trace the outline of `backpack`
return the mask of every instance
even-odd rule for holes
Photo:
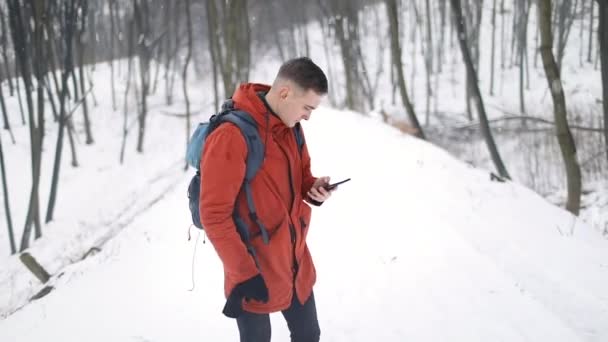
[[[264,243],[268,245],[269,239],[268,230],[258,218],[254,203],[250,184],[264,162],[265,147],[259,135],[257,124],[249,113],[235,109],[233,100],[229,99],[223,103],[219,113],[212,115],[208,121],[200,123],[193,133],[187,148],[186,157],[188,164],[196,169],[196,173],[192,178],[188,187],[189,206],[193,225],[198,228],[204,230],[200,220],[199,203],[200,188],[201,184],[200,163],[205,141],[211,132],[225,122],[231,122],[239,128],[245,139],[248,149],[245,176],[240,190],[245,192],[251,221],[258,225]],[[249,251],[255,258],[255,254],[249,242],[249,229],[235,208],[233,218],[241,239],[246,245]],[[302,151],[304,140],[299,122],[293,129],[300,154]]]

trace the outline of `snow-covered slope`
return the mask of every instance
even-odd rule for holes
[[[313,211],[309,244],[319,273],[315,290],[323,341],[605,341],[608,337],[608,243],[597,231],[518,184],[491,181],[489,173],[460,162],[441,149],[403,134],[360,114],[321,108],[304,125],[313,160],[313,173],[331,176],[334,181],[349,176],[353,180],[342,186],[327,203]],[[175,176],[180,184],[103,247],[101,252],[64,270],[55,281],[55,290],[0,322],[0,341],[204,341],[237,341],[237,323],[220,315],[223,304],[223,277],[221,265],[211,245],[193,230],[193,239],[188,241],[189,214],[185,192],[191,172]],[[272,316],[274,341],[287,341],[289,335],[280,313]]]

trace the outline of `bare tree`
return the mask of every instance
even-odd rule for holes
[[[185,9],[187,32],[188,39],[187,42],[187,53],[185,63],[184,63],[182,76],[183,82],[183,90],[184,98],[186,105],[186,147],[189,142],[190,133],[191,127],[191,120],[190,103],[188,95],[187,77],[192,51],[193,40],[192,35],[192,27],[190,10],[191,8],[191,0],[185,0]],[[184,169],[187,170],[188,168],[188,163],[186,159]]]
[[[43,132],[43,112],[38,111],[38,119],[35,118],[35,113],[34,102],[32,96],[33,85],[32,84],[31,60],[32,58],[31,49],[35,48],[37,57],[39,57],[40,49],[39,45],[41,34],[40,30],[41,14],[38,10],[42,7],[39,0],[36,3],[28,2],[29,9],[33,9],[35,28],[37,30],[34,42],[32,42],[32,33],[29,25],[25,25],[26,21],[29,23],[30,18],[24,18],[23,8],[17,0],[7,0],[9,17],[9,24],[18,66],[25,88],[25,94],[28,112],[32,167],[32,185],[27,213],[22,238],[20,250],[22,251],[29,247],[32,225],[34,226],[37,238],[41,235],[41,230],[39,210],[38,191],[40,175],[41,152]],[[39,68],[36,68],[36,75],[40,72]]]
[[[568,0],[557,0],[556,3],[557,39],[557,61],[558,69],[561,71],[562,64],[566,46],[573,22],[575,18],[574,12],[577,7],[578,0]]]
[[[606,155],[608,159],[608,3],[604,0],[597,0],[599,8],[599,25],[598,29],[599,47],[599,51],[601,62],[602,86],[603,90],[604,132],[604,138],[606,146]]]
[[[497,0],[493,0],[492,14],[491,21],[492,26],[491,41],[491,58],[490,81],[490,95],[494,95],[494,81],[495,59],[495,48],[496,16],[496,4]]]
[[[466,66],[468,78],[471,82],[473,94],[478,113],[481,126],[481,130],[484,137],[494,164],[501,177],[511,179],[501,158],[493,138],[489,125],[477,79],[477,75],[472,58],[467,45],[467,38],[465,24],[461,9],[460,0],[450,0],[454,16],[454,20],[458,33],[458,39],[464,62]]]
[[[560,77],[560,71],[552,52],[553,42],[551,26],[551,0],[538,0],[538,20],[541,37],[541,54],[549,88],[553,99],[557,136],[560,148],[565,165],[567,177],[568,197],[566,209],[575,215],[578,215],[580,208],[581,184],[581,174],[579,165],[577,159],[575,144],[570,130],[568,124],[565,98]]]
[[[520,97],[520,112],[525,115],[526,111],[525,107],[524,84],[525,66],[527,59],[527,53],[528,21],[530,6],[531,5],[530,0],[518,0],[518,14],[515,16],[517,19],[518,34],[517,41],[518,52],[517,53],[519,60],[520,74],[519,72],[520,89],[519,93]]]
[[[425,0],[425,8],[427,16],[426,21],[426,45],[424,50],[425,56],[426,81],[426,117],[425,124],[428,125],[430,117],[430,103],[432,95],[432,89],[431,80],[433,72],[433,56],[434,52],[433,50],[432,27],[432,16],[430,4],[430,0]]]
[[[231,96],[235,89],[237,84],[248,79],[251,55],[251,46],[250,28],[247,13],[247,0],[220,1],[220,7],[217,6],[216,0],[209,0],[207,3],[207,17],[210,23],[209,24],[210,33],[213,37],[210,43],[214,44],[213,49],[216,55],[215,59],[219,66],[220,71],[224,87],[224,96]],[[216,25],[212,26],[211,21]]]
[[[128,102],[129,98],[128,94],[129,94],[132,82],[132,73],[133,57],[135,53],[135,41],[134,43],[135,37],[135,26],[134,19],[132,18],[128,20],[127,29],[128,64],[127,69],[127,81],[125,89],[124,97],[123,116],[123,127],[122,134],[123,132],[122,141],[120,155],[119,160],[121,165],[124,161],[124,155],[126,146],[126,142],[129,131],[128,115],[129,111]]]
[[[216,15],[217,11],[215,7],[215,1],[206,1],[205,4],[207,24],[209,51],[211,59],[211,66],[213,77],[214,103],[215,108],[219,110],[219,106],[218,79],[218,64],[222,62],[219,60],[219,53],[217,50],[219,47],[218,38],[216,34],[217,21],[217,17]]]
[[[90,145],[94,142],[92,134],[88,110],[87,98],[84,96],[87,92],[85,85],[85,74],[84,70],[85,64],[85,52],[90,43],[91,42],[85,42],[85,36],[88,12],[88,0],[80,0],[79,7],[80,21],[80,25],[77,31],[76,38],[78,49],[79,68],[78,69],[79,72],[80,90],[83,95],[82,105],[86,138],[85,143]]]
[[[137,52],[139,59],[140,82],[141,90],[141,110],[138,116],[138,121],[139,125],[138,129],[137,152],[142,153],[143,149],[144,137],[148,112],[148,96],[150,88],[150,64],[152,56],[151,45],[152,38],[151,38],[150,13],[148,0],[133,0],[134,8],[134,19],[137,30]]]
[[[109,61],[111,72],[110,71],[111,83],[112,107],[115,112],[117,109],[116,97],[115,82],[114,62],[115,56],[115,45],[116,28],[115,30],[116,22],[115,18],[116,14],[116,0],[109,0],[108,3],[110,19],[110,56]]]
[[[469,0],[465,0],[465,4],[463,8],[461,4],[460,12],[466,11],[466,16],[463,16],[464,23],[465,33],[468,37],[466,41],[468,51],[475,69],[479,70],[479,60],[480,53],[479,44],[480,30],[482,18],[483,0],[478,0],[469,2]],[[471,108],[471,102],[473,99],[474,94],[473,86],[474,88],[473,81],[467,72],[465,94],[466,100],[466,109],[469,120],[472,121],[473,119]]]
[[[1,47],[5,70],[5,76],[8,81],[10,96],[13,96],[14,91],[12,79],[10,70],[10,66],[8,55],[8,33],[9,31],[6,25],[5,14],[0,4],[0,45]],[[0,80],[2,79],[0,76]]]
[[[74,67],[73,62],[73,54],[72,43],[77,24],[76,0],[69,0],[69,3],[64,1],[64,26],[61,33],[65,43],[62,71],[62,84],[61,93],[59,98],[60,102],[60,106],[58,124],[58,131],[56,148],[51,187],[46,215],[46,223],[50,222],[53,218],[53,213],[55,207],[62,155],[64,131],[66,124],[66,101],[68,89],[68,79]],[[81,101],[87,96],[85,92]]]
[[[0,33],[0,44],[3,50],[4,60],[4,64],[6,68],[6,75],[3,75],[3,72],[0,68],[0,111],[1,111],[4,123],[4,127],[9,133],[11,137],[13,144],[15,143],[15,139],[12,132],[10,125],[10,121],[8,117],[8,112],[6,108],[3,90],[2,87],[2,83],[6,78],[9,82],[11,91],[12,93],[12,81],[9,72],[8,63],[8,59],[6,56],[7,42],[6,31]],[[4,12],[2,11],[2,7],[0,7],[0,16],[1,24],[0,28],[4,29]]]
[[[588,49],[587,62],[590,63],[592,62],[593,39],[594,25],[594,7],[595,1],[591,0],[591,4],[589,18],[589,24],[588,45]],[[602,3],[598,0],[598,4]]]
[[[389,18],[389,26],[391,43],[392,59],[393,68],[397,77],[402,101],[405,107],[410,121],[412,125],[417,131],[417,136],[425,140],[425,136],[417,118],[416,114],[409,98],[406,87],[401,58],[402,54],[401,49],[401,45],[399,41],[399,22],[397,8],[397,0],[385,0],[388,18]]]
[[[9,242],[11,251],[11,255],[16,253],[16,247],[13,227],[10,207],[9,203],[9,193],[7,181],[6,170],[3,151],[2,142],[0,138],[0,169],[2,177],[2,182],[4,198],[4,207],[6,219],[8,230]]]

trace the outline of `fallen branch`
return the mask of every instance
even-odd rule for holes
[[[174,117],[179,118],[185,118],[188,116],[184,113],[179,113],[164,111],[160,111],[160,113],[166,116]],[[191,114],[191,116],[200,116],[202,113],[202,109],[197,109],[199,110],[193,110]]]
[[[48,273],[36,260],[36,259],[27,252],[25,252],[20,255],[20,259],[23,263],[34,275],[38,279],[44,284],[50,279],[50,275]]]
[[[66,123],[68,119],[69,120],[78,108],[84,101],[88,94],[92,92],[93,88],[94,87],[90,87],[76,103],[74,107],[73,107],[68,115],[65,116]]]
[[[517,116],[507,116],[489,120],[489,123],[495,123],[503,121],[510,121],[514,120],[525,121],[531,121],[545,124],[554,125],[556,124],[552,121],[536,117],[521,115]],[[585,131],[602,133],[604,130],[600,128],[587,127],[575,125],[569,125],[570,129],[575,129]],[[479,125],[479,121],[474,123],[469,124],[462,126],[458,126],[454,128],[458,129],[467,129],[474,128]]]

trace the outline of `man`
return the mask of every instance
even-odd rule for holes
[[[308,58],[295,58],[282,65],[271,87],[266,85],[251,83],[240,85],[232,97],[235,107],[250,114],[256,122],[265,150],[263,166],[250,183],[258,219],[266,228],[270,238],[268,244],[264,243],[255,220],[250,217],[246,197],[241,187],[244,178],[247,149],[246,142],[237,126],[231,123],[223,123],[207,137],[201,160],[201,179],[200,206],[201,220],[209,239],[224,265],[226,304],[223,311],[226,316],[236,318],[241,341],[252,342],[269,342],[271,334],[269,313],[281,311],[286,320],[294,342],[319,342],[320,334],[313,291],[316,273],[306,241],[312,209],[307,203],[319,205],[330,197],[331,193],[323,188],[329,183],[329,177],[314,178],[311,173],[309,154],[305,142],[301,150],[297,142],[295,131],[301,120],[307,120],[327,92],[327,80],[323,71]],[[233,218],[235,208],[248,227],[256,257],[252,257],[238,234]]]

